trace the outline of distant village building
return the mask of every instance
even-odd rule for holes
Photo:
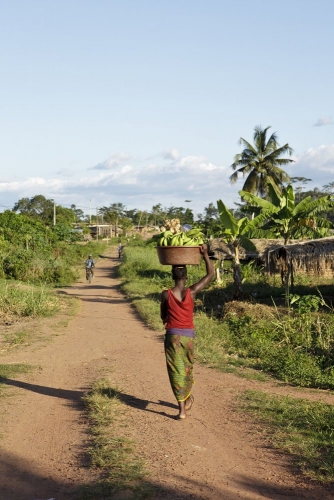
[[[106,224],[99,224],[97,225],[90,225],[89,227],[92,238],[110,238],[118,235],[123,233],[121,232],[123,232],[121,228],[117,228],[117,234],[115,234],[115,227],[114,225]]]

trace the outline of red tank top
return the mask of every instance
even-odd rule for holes
[[[192,298],[191,293],[189,288],[187,288],[185,296],[182,301],[176,298],[170,288],[168,291],[168,320],[166,325],[166,330],[173,328],[190,329],[194,329],[193,316],[194,303]]]

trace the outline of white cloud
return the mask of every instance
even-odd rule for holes
[[[311,148],[299,155],[295,157],[295,163],[290,166],[286,167],[286,171],[292,176],[305,176],[312,179],[312,186],[323,187],[321,186],[334,180],[334,144],[330,145],[322,145],[316,148]]]
[[[112,165],[111,168],[95,168],[90,169],[92,175],[76,178],[46,179],[38,177],[17,181],[6,180],[0,183],[1,200],[11,200],[2,204],[12,207],[21,197],[31,197],[37,194],[42,194],[48,198],[54,198],[57,203],[67,205],[74,203],[78,206],[88,207],[90,199],[94,207],[104,206],[114,202],[121,202],[129,208],[146,209],[151,209],[153,205],[160,203],[165,207],[174,206],[186,206],[193,210],[195,214],[201,212],[210,203],[214,203],[222,197],[230,207],[238,200],[237,187],[231,187],[228,179],[229,173],[226,167],[216,165],[209,161],[203,156],[187,156],[176,159],[176,153],[172,161],[151,163],[145,162],[121,163],[128,157],[115,155],[99,165]],[[191,203],[185,205],[185,199],[192,199]]]
[[[163,154],[163,158],[171,160],[176,160],[180,157],[180,153],[179,153],[178,149],[174,148],[172,148],[168,150],[165,150]]]
[[[319,127],[322,126],[330,125],[334,123],[331,117],[322,117],[321,119],[320,117],[314,125],[315,126]]]
[[[111,155],[108,159],[103,162],[98,164],[95,166],[90,168],[89,170],[110,170],[116,168],[121,165],[122,165],[126,162],[127,162],[131,159],[131,155],[124,153],[120,152],[122,153],[116,153]]]

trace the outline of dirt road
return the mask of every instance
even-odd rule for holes
[[[177,407],[168,382],[163,350],[163,332],[154,332],[138,318],[129,301],[120,293],[114,269],[119,263],[116,250],[110,256],[99,259],[92,285],[81,282],[62,292],[77,296],[81,302],[80,312],[49,341],[24,347],[2,354],[0,363],[21,362],[37,365],[41,369],[8,381],[10,396],[3,399],[0,410],[1,429],[0,500],[75,500],[78,485],[94,480],[96,473],[89,470],[84,452],[88,440],[87,427],[81,397],[93,381],[107,373],[113,386],[120,389],[129,408],[127,427],[129,437],[137,443],[139,453],[144,457],[151,472],[150,482],[164,488],[164,493],[157,493],[154,500],[234,500],[238,499],[257,500],[263,499],[282,500],[328,500],[334,498],[330,489],[315,485],[301,478],[291,465],[288,458],[271,448],[263,433],[235,408],[235,397],[238,392],[250,388],[288,393],[293,391],[283,387],[273,387],[195,365],[195,403],[186,421],[176,421]]]

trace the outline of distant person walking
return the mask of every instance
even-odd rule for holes
[[[89,254],[89,255],[85,262],[86,274],[86,279],[88,282],[89,274],[90,272],[91,274],[94,279],[94,272],[95,262],[92,257],[92,254]]]
[[[186,266],[172,266],[172,275],[175,285],[173,288],[163,291],[161,295],[161,318],[165,326],[166,331],[164,344],[167,367],[171,387],[179,406],[179,410],[178,419],[186,419],[186,412],[190,410],[194,401],[193,395],[191,394],[193,383],[194,345],[195,334],[193,318],[194,302],[197,293],[204,289],[210,282],[214,275],[214,268],[209,258],[206,245],[201,245],[200,250],[206,265],[206,275],[198,282],[186,288],[187,274],[187,270]]]
[[[121,239],[119,239],[118,242],[118,258],[120,259],[122,255],[122,252],[123,248]]]

